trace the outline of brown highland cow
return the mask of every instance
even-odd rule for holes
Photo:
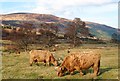
[[[98,75],[100,64],[100,58],[101,58],[100,54],[86,53],[87,54],[75,53],[71,53],[70,55],[66,57],[61,65],[58,69],[58,73],[57,71],[58,76],[63,76],[66,71],[70,72],[71,75],[74,71],[75,70],[79,71],[80,72],[80,76],[82,76],[83,75],[82,70],[85,69],[90,69],[88,68],[93,67],[94,73],[93,73],[96,77]]]
[[[29,52],[30,56],[30,66],[32,66],[32,63],[35,62],[44,62],[46,64],[50,65],[50,63],[51,63],[56,66],[58,65],[58,64],[53,55],[53,54],[50,53],[50,51],[42,50],[32,50]]]

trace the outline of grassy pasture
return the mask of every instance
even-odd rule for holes
[[[29,66],[29,56],[28,52],[21,52],[20,55],[14,54],[16,53],[6,54],[6,52],[3,52],[2,57],[2,78],[5,79],[42,79],[40,78],[47,79],[91,79],[94,77],[89,73],[92,73],[92,69],[90,68],[89,70],[85,71],[84,70],[85,75],[81,77],[79,76],[79,72],[75,71],[74,74],[75,75],[69,75],[69,74],[62,77],[58,77],[56,72],[55,70],[55,66],[44,66],[43,63],[39,63],[39,66],[33,64],[33,66]],[[78,47],[69,49],[72,51],[93,51],[100,52],[101,54],[101,58],[100,75],[94,78],[99,79],[118,79],[118,50],[117,46],[113,44],[109,45],[99,44],[85,44]],[[68,49],[61,49],[63,50],[58,50],[54,52],[53,53],[57,60],[59,57],[63,58],[68,55],[67,50]],[[64,48],[64,45],[60,45],[63,46]]]

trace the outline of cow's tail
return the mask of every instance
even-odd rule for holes
[[[98,73],[101,73],[100,72],[100,59],[98,62]],[[100,74],[98,74],[98,75],[99,75]]]
[[[99,59],[98,66],[100,69],[100,61]]]

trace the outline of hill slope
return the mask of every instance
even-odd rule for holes
[[[106,25],[96,23],[92,22],[86,22],[87,27],[88,26],[91,33],[92,34],[99,38],[107,40],[107,39],[110,40],[113,33],[117,33],[117,29],[114,28]]]
[[[8,14],[0,16],[1,18],[2,16],[2,24],[4,25],[19,26],[20,26],[22,21],[25,21],[35,23],[35,24],[48,22],[51,23],[51,22],[58,23],[59,29],[63,30],[63,28],[68,27],[65,25],[71,21],[72,20],[70,20],[63,18],[58,17],[53,15],[47,14],[43,14],[27,13],[14,13],[12,14]],[[113,33],[117,33],[117,29],[111,27],[106,25],[96,23],[92,22],[87,22],[86,20],[86,25],[89,29],[91,34],[92,34],[98,38],[104,39],[106,40],[110,40]]]

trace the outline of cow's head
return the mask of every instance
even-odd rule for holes
[[[52,54],[50,60],[53,65],[58,66],[58,63]]]
[[[56,60],[52,63],[56,66],[58,66],[58,62]]]
[[[60,67],[58,67],[57,74],[59,77],[63,76],[66,71],[66,68],[62,66]]]

